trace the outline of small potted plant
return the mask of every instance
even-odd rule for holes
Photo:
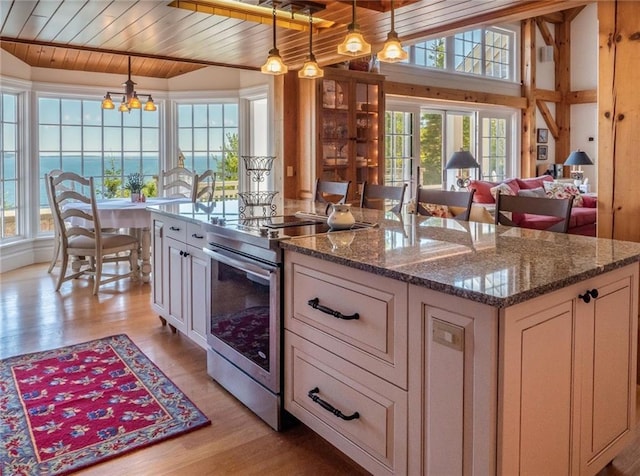
[[[141,201],[141,192],[144,185],[144,176],[140,173],[136,172],[128,175],[125,186],[130,192],[131,201],[136,202]]]

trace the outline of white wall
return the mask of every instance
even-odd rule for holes
[[[588,90],[597,88],[598,72],[598,31],[597,4],[587,5],[571,24],[571,86],[572,91]],[[597,103],[590,103],[571,106],[571,120],[570,143],[571,150],[580,149],[585,151],[594,162],[594,166],[583,166],[584,176],[589,179],[591,186],[590,190],[595,192],[597,188],[597,155],[598,146]]]

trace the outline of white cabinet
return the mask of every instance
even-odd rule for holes
[[[638,303],[638,265],[630,265],[505,310],[501,318],[502,335],[500,344],[503,351],[501,370],[498,469],[503,474],[595,474],[617,455],[630,441],[635,424],[636,374]]]
[[[202,249],[204,245],[204,235],[199,225],[174,217],[153,213],[152,220],[154,226],[153,249],[153,286],[152,303],[155,310],[159,313],[162,320],[170,325],[174,331],[180,331],[206,349],[206,322],[210,307],[210,268],[209,259]]]
[[[302,255],[287,253],[285,260],[285,409],[374,474],[407,474],[407,434],[408,416],[407,383],[408,362],[407,347],[407,284]]]

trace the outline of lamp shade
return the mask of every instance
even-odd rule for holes
[[[585,152],[578,149],[578,150],[571,152],[569,156],[564,163],[565,166],[592,165],[593,163],[589,156]]]
[[[461,150],[454,152],[446,164],[444,169],[460,169],[479,168],[480,166],[470,152],[462,149]]]

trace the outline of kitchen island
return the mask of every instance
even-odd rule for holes
[[[355,208],[354,215],[358,222],[377,223],[378,227],[305,236],[279,241],[284,251],[284,408],[374,474],[595,474],[628,445],[635,423],[640,244],[412,215],[399,215]],[[198,225],[218,218],[237,219],[237,206],[219,203],[208,209],[190,204],[176,208],[154,207],[154,307],[175,327],[205,346],[209,283],[206,257],[196,253],[205,240]],[[282,214],[323,213],[324,208],[305,201],[286,201]]]
[[[412,215],[401,217],[355,211],[356,219],[381,223],[379,228],[295,238],[280,243],[285,250],[285,409],[374,474],[596,474],[628,444],[635,424],[636,371],[640,244]]]

